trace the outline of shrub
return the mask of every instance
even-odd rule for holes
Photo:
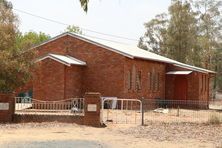
[[[218,115],[214,113],[213,115],[212,113],[208,119],[207,123],[210,124],[221,124],[222,123],[219,116]]]

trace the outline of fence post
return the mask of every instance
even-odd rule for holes
[[[15,97],[14,93],[0,93],[0,123],[2,123],[9,122],[9,123],[13,121],[15,110]]]
[[[84,124],[87,125],[98,127],[101,127],[102,126],[101,117],[101,111],[100,109],[102,108],[101,101],[101,94],[96,92],[86,92],[84,98],[85,99],[84,104],[85,102],[84,107]]]
[[[177,110],[177,115],[179,118],[179,113],[180,107],[178,105]]]
[[[144,126],[144,97],[141,98],[142,106],[142,126]]]

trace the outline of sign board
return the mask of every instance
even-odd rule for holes
[[[9,110],[9,103],[0,103],[0,110]]]
[[[91,111],[96,112],[97,110],[97,105],[95,104],[88,104],[87,109],[87,111]]]

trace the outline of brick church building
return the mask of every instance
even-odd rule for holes
[[[31,90],[33,93],[33,98],[40,100],[61,100],[76,97],[82,97],[87,92],[100,92],[104,97],[137,98],[143,97],[149,99],[159,98],[173,100],[198,100],[205,101],[209,100],[210,92],[210,82],[212,77],[215,73],[212,71],[189,65],[146,51],[135,46],[131,46],[105,40],[69,33],[63,33],[33,48],[37,53],[36,67],[33,73],[33,79],[28,86],[27,90]]]

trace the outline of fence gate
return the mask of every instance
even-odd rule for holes
[[[121,124],[121,123],[126,124],[141,124],[142,120],[142,103],[140,100],[136,99],[123,99],[112,97],[103,97],[102,100],[102,120],[104,123],[108,123],[108,122],[112,123]]]
[[[27,114],[46,115],[84,115],[84,98],[71,98],[63,100],[53,101],[49,101],[37,100],[32,98],[26,97],[15,97],[15,113],[18,114]]]

